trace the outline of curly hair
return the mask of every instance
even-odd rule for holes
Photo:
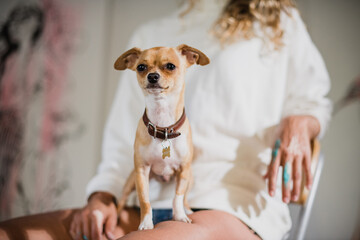
[[[241,39],[249,39],[256,36],[253,25],[256,20],[260,25],[262,31],[267,39],[274,43],[276,49],[281,48],[282,44],[283,30],[280,24],[280,16],[282,11],[283,11],[290,16],[289,8],[296,8],[295,3],[291,0],[229,0],[225,6],[220,16],[214,24],[211,32],[219,39],[222,44],[230,44]],[[188,14],[198,1],[199,0],[189,0],[189,9],[180,15]]]

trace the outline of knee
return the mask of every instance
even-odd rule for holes
[[[194,224],[199,226],[203,230],[203,234],[208,236],[207,240],[208,239],[252,239],[252,235],[248,227],[236,217],[226,212],[218,210],[208,210],[196,212],[190,216]]]
[[[203,211],[199,211],[192,214],[190,216],[193,221],[193,223],[203,227],[207,227],[211,226],[211,228],[216,227],[213,225],[218,225],[220,226],[218,223],[220,223],[221,221],[221,227],[225,224],[233,224],[234,221],[238,222],[240,220],[234,216],[226,212],[218,210],[205,210]]]
[[[9,240],[10,239],[6,232],[3,230],[1,226],[0,227],[0,239],[5,240]]]
[[[249,228],[235,216],[223,211],[217,210],[208,210],[196,212],[189,216],[193,219],[193,223],[200,226],[209,237],[208,239],[224,239],[224,235],[229,237],[226,239],[233,239],[232,237],[241,235],[249,230]]]

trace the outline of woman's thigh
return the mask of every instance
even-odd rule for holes
[[[72,217],[77,210],[78,209],[66,209],[68,210],[63,210],[33,215],[11,219],[0,223],[0,239],[42,239],[72,239],[69,233],[69,229]]]
[[[238,240],[241,239],[261,239],[242,222],[237,218],[232,215],[222,211],[214,210],[205,210],[196,212],[188,216],[192,219],[192,224],[174,221],[166,221],[157,224],[153,230],[147,230],[132,232],[121,238],[121,240],[159,240],[163,239],[182,240],[200,240],[204,239],[209,240],[225,239],[229,240],[234,239]]]
[[[40,214],[22,217],[0,222],[0,240],[15,239],[26,239],[30,240],[35,239],[49,240],[56,239],[61,239],[63,240],[72,239],[69,232],[70,226],[73,216],[80,209],[69,209],[65,210],[62,210]],[[132,231],[136,231],[140,221],[139,210],[132,208],[125,208],[120,215],[119,224],[115,230],[115,236],[120,237]]]

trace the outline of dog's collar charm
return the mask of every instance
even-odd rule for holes
[[[182,115],[178,121],[174,124],[168,127],[161,127],[157,126],[150,122],[150,121],[146,113],[146,108],[145,111],[143,115],[143,121],[148,130],[148,133],[155,138],[161,139],[163,140],[172,139],[177,137],[181,135],[181,133],[176,131],[182,126],[186,119],[185,108],[183,111]]]
[[[164,158],[168,157],[170,158],[170,148],[171,144],[170,140],[164,140],[162,143],[163,150],[162,151],[162,159],[166,159]]]

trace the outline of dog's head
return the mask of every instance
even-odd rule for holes
[[[154,94],[158,94],[172,92],[181,89],[184,83],[184,76],[186,68],[194,64],[207,65],[210,61],[206,55],[200,51],[184,44],[183,44],[175,48],[163,47],[157,47],[144,50],[137,48],[132,48],[121,55],[116,61],[114,65],[115,69],[120,70],[130,69],[137,72],[138,83],[145,93]]]

